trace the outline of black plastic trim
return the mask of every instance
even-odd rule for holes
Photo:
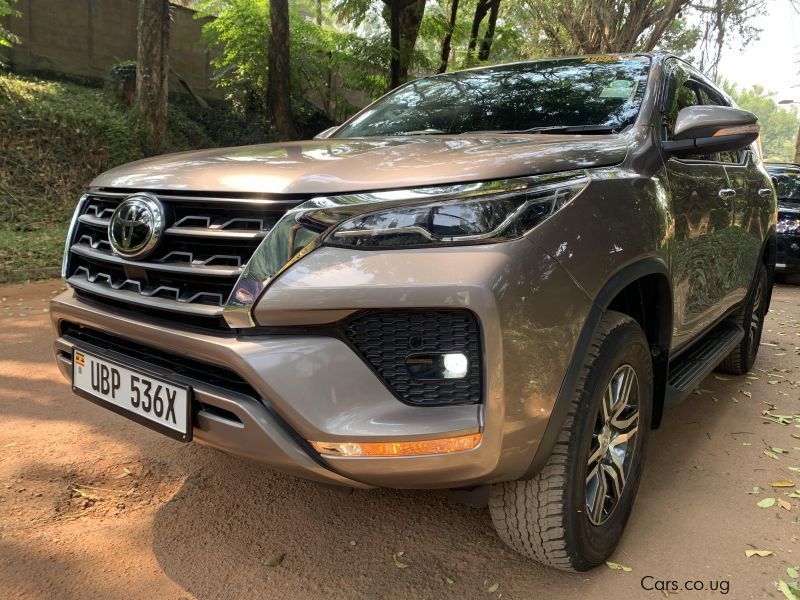
[[[670,273],[663,259],[656,257],[646,257],[623,267],[612,275],[597,295],[591,307],[574,349],[572,356],[543,435],[540,441],[535,456],[522,479],[529,479],[535,476],[547,463],[566,419],[571,401],[592,340],[604,312],[613,299],[626,287],[635,281],[649,275],[661,274],[671,280]],[[671,337],[671,326],[668,333],[667,346]],[[672,298],[670,298],[670,311],[672,304]]]

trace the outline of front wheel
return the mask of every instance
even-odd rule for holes
[[[562,429],[547,465],[531,479],[493,485],[490,494],[490,510],[493,522],[501,538],[515,550],[542,563],[564,570],[584,571],[601,564],[616,548],[632,508],[641,476],[652,408],[652,365],[648,342],[637,322],[626,315],[609,311],[603,317],[590,347]]]

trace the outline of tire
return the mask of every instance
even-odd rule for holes
[[[608,311],[602,318],[589,349],[561,431],[549,460],[541,472],[531,479],[494,484],[491,489],[489,505],[493,522],[501,538],[514,550],[539,562],[565,571],[584,571],[603,563],[615,549],[621,537],[632,508],[641,476],[652,409],[653,382],[652,363],[648,342],[637,322],[626,315]],[[624,452],[623,470],[625,480],[615,503],[608,499],[603,503],[588,502],[594,509],[591,515],[587,501],[599,497],[600,480],[604,480],[613,496],[617,496],[608,468],[618,476],[621,470],[611,468],[610,449],[604,454],[600,444],[610,430],[601,408],[607,391],[617,389],[611,386],[625,381],[626,376],[631,382],[628,408],[615,417],[617,424],[630,420],[635,400],[638,416],[623,430],[628,432],[630,454],[611,438],[613,447]],[[591,461],[590,450],[595,458],[602,453],[600,460]],[[599,469],[594,476],[590,476],[595,466]]]
[[[741,325],[745,332],[743,339],[718,366],[717,370],[724,373],[736,375],[743,375],[751,369],[756,359],[759,348],[770,290],[769,275],[765,265],[761,262],[756,276],[755,285],[748,297],[746,302],[736,317],[737,322]]]

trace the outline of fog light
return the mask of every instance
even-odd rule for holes
[[[411,375],[416,379],[427,380],[458,379],[466,377],[469,369],[469,358],[463,353],[448,353],[444,354],[417,354],[409,356],[405,361]]]
[[[428,440],[389,442],[367,442],[363,443],[351,442],[326,442],[310,441],[311,445],[321,454],[333,456],[370,457],[412,456],[449,453],[470,450],[476,448],[482,440],[482,433],[461,436]]]
[[[444,355],[443,359],[444,373],[444,378],[462,378],[467,374],[468,366],[468,358],[462,353],[450,353]]]

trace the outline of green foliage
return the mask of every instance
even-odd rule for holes
[[[792,161],[795,153],[795,143],[800,125],[800,117],[796,108],[787,109],[778,105],[775,98],[775,93],[765,91],[762,86],[755,85],[748,89],[740,89],[736,86],[724,81],[723,86],[732,97],[739,107],[752,112],[758,117],[761,129],[761,139],[763,154],[766,161]]]
[[[22,14],[12,6],[16,3],[16,0],[0,0],[0,18],[9,16],[12,17],[18,17]],[[0,46],[9,47],[20,43],[20,39],[15,35],[0,25]]]
[[[225,90],[230,101],[236,104],[239,111],[264,110],[264,94],[268,69],[267,52],[270,25],[268,0],[203,0],[198,4],[196,18],[209,18],[203,26],[203,39],[209,45],[219,51],[212,63],[216,70],[215,79],[218,87]]]
[[[329,23],[316,23],[309,2],[292,2],[290,18],[290,55],[295,116],[301,130],[317,127],[321,124],[341,121],[374,96],[385,90],[388,59],[381,36],[359,35],[342,27],[336,27]],[[268,73],[267,51],[269,35],[269,5],[267,0],[200,0],[197,18],[210,18],[203,26],[203,35],[206,43],[218,51],[214,63],[216,84],[226,92],[226,98],[240,114],[256,112],[268,118],[269,107],[264,104]]]
[[[120,164],[143,158],[143,131],[136,111],[119,104],[106,91],[71,84],[10,75],[0,75],[0,129],[3,133],[3,142],[0,146],[0,281],[27,276],[58,265],[63,243],[63,231],[78,198],[93,178],[101,172]],[[192,120],[178,106],[171,106],[168,115],[167,149],[175,151],[214,145],[203,126]]]

